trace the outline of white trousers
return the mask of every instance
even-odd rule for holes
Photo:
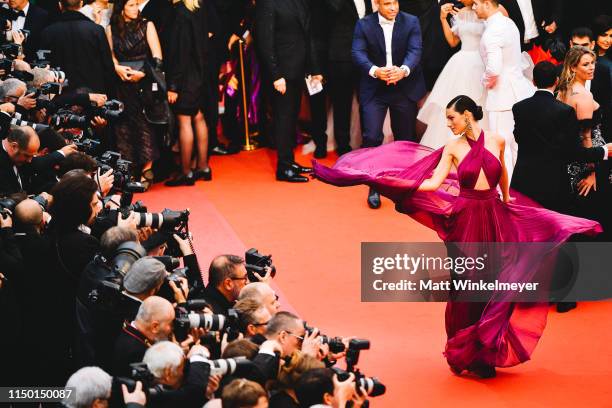
[[[507,170],[509,183],[510,183],[512,176],[514,167],[516,163],[518,152],[518,145],[515,140],[513,135],[514,127],[514,120],[512,111],[488,111],[489,130],[499,134],[505,138],[505,148],[504,157],[505,165]]]

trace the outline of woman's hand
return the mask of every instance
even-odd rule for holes
[[[579,194],[579,195],[584,196],[586,197],[591,190],[596,191],[597,188],[596,183],[596,177],[595,172],[592,172],[585,178],[578,182]]]
[[[178,93],[171,91],[169,91],[167,92],[168,96],[168,101],[170,104],[174,104],[177,101],[178,97]]]
[[[133,82],[137,82],[141,80],[141,79],[145,77],[145,73],[140,71],[134,70],[132,70],[131,73],[130,81]]]
[[[516,198],[508,195],[504,195],[503,200],[503,202],[507,204],[516,200]]]
[[[446,3],[440,7],[440,19],[442,20],[446,20],[449,14],[453,15],[457,14],[459,10],[455,7],[454,7],[452,3]]]
[[[131,76],[133,75],[133,72],[131,68],[126,66],[119,65],[115,65],[115,70],[117,74],[121,79],[122,81],[127,82],[131,80]]]
[[[285,78],[281,78],[277,80],[273,82],[273,84],[276,91],[284,95],[286,92],[286,82]]]

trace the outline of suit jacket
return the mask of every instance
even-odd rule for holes
[[[150,346],[149,342],[143,334],[126,322],[115,342],[113,357],[113,370],[111,374],[114,376],[131,377],[130,364],[141,362],[146,351]]]
[[[258,0],[256,4],[256,27],[255,32],[257,45],[261,62],[273,81],[283,78],[294,80],[302,80],[308,74],[321,74],[316,52],[313,36],[311,30],[311,14],[306,0]]]
[[[522,49],[524,43],[525,25],[520,8],[518,4],[517,0],[500,0],[500,4],[504,6],[508,12],[508,16],[515,24],[519,32],[520,43]]]
[[[35,59],[37,50],[40,49],[40,40],[43,29],[48,25],[49,19],[48,12],[42,8],[30,3],[30,4],[23,28],[30,31],[30,34],[28,38],[24,43],[24,53],[27,60]]]
[[[325,0],[330,11],[330,25],[328,47],[328,57],[329,61],[352,62],[352,42],[356,24],[359,19],[359,16],[353,0]],[[372,6],[370,0],[364,0],[366,8],[366,16],[372,13]]]
[[[41,157],[35,157],[31,163],[25,164],[17,167],[19,175],[19,180],[15,173],[13,163],[5,150],[0,145],[0,194],[7,195],[24,191],[30,193],[39,193],[32,190],[32,180],[38,174],[48,171],[56,164],[63,160],[64,156],[57,151]],[[19,182],[20,178],[21,184]]]
[[[605,158],[602,147],[590,148],[583,147],[580,139],[578,123],[574,109],[558,100],[548,91],[539,90],[533,96],[515,104],[512,109],[515,122],[514,135],[519,147],[519,154],[515,167],[511,185],[512,188],[534,199],[545,207],[556,211],[567,212],[570,204],[571,194],[567,165],[572,162],[598,162]]]
[[[399,81],[395,86],[397,90],[403,93],[405,97],[416,103],[426,92],[422,69],[420,64],[422,49],[421,33],[418,19],[415,16],[401,12],[396,17],[392,35],[392,64],[399,67],[405,64],[410,70],[409,76]],[[380,80],[372,77],[368,74],[372,66],[384,67],[386,63],[385,41],[382,28],[379,23],[379,14],[375,13],[365,17],[357,22],[352,45],[352,57],[361,74],[360,103],[367,103],[379,92],[390,88]]]
[[[52,51],[50,58],[51,65],[60,67],[65,71],[72,90],[82,87],[89,88],[92,92],[108,94],[111,98],[115,92],[116,75],[109,45],[103,28],[78,11],[66,11],[60,16],[58,21],[45,29],[42,34],[41,47]]]
[[[531,82],[525,77],[522,71],[522,59],[519,34],[515,24],[508,18],[498,12],[487,19],[485,30],[481,36],[480,52],[485,64],[485,71],[483,75],[483,81],[485,85],[494,81],[494,86],[487,91],[485,107],[486,111],[509,111],[516,102],[533,95],[535,88]]]

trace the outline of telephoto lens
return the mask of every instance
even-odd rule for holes
[[[237,357],[225,359],[209,360],[208,363],[210,366],[210,375],[218,375],[222,376],[234,374],[238,377],[242,377],[248,374],[254,367],[253,363],[245,357]]]

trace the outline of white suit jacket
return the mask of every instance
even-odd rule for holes
[[[498,12],[488,18],[485,23],[486,27],[480,42],[480,51],[485,67],[485,71],[483,75],[483,83],[487,89],[485,107],[486,111],[509,111],[515,103],[533,95],[536,89],[532,83],[524,76],[521,66],[521,41],[518,29],[512,20]]]

